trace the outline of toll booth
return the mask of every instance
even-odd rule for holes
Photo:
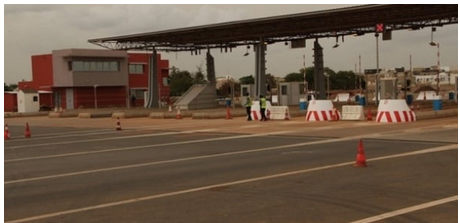
[[[381,96],[380,100],[389,99],[396,99],[397,97],[396,92],[397,86],[397,82],[396,78],[384,78],[380,79],[380,96]]]
[[[245,93],[249,93],[250,97],[253,98],[258,97],[254,94],[256,94],[255,89],[255,85],[253,84],[243,84],[245,85],[241,85],[241,96],[243,97],[247,94]]]
[[[22,113],[27,112],[38,112],[40,108],[39,98],[39,94],[38,91],[31,89],[23,89],[18,92],[17,96],[17,100],[18,112]]]
[[[279,83],[278,89],[278,93],[279,105],[282,106],[299,105],[300,99],[305,97],[304,96],[303,91],[304,93],[304,86],[303,82],[281,82],[283,83]]]

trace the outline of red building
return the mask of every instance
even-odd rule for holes
[[[42,96],[40,93],[40,105],[66,109],[89,108],[118,107],[130,107],[130,98],[132,94],[136,97],[135,106],[144,106],[144,92],[148,91],[149,66],[150,53],[128,53],[124,51],[99,50],[87,49],[65,49],[52,51],[52,54],[38,55],[32,56],[32,81],[24,81],[18,83],[18,89],[32,89],[49,94]],[[169,100],[170,90],[166,80],[169,75],[169,60],[161,60],[161,55],[157,54],[157,79],[158,87],[156,88],[160,94],[160,98],[164,101]],[[5,104],[5,111],[8,111],[7,104]]]

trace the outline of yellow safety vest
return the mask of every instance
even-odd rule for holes
[[[246,100],[245,107],[251,107],[252,105],[252,101],[250,97],[248,96]]]
[[[261,98],[260,100],[260,104],[261,108],[266,108],[266,99],[265,98]]]

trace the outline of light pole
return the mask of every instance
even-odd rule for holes
[[[95,85],[94,86],[94,97],[95,109],[97,109],[97,90],[96,90],[98,86],[97,84]]]
[[[377,33],[375,33],[376,41],[376,69],[377,67],[376,75],[376,79],[375,77],[376,83],[376,90],[375,88],[376,96],[376,103],[378,106],[379,102],[379,73],[380,75],[379,68],[379,53],[378,40],[379,34]]]
[[[437,48],[437,76],[436,80],[437,86],[437,96],[439,96],[440,88],[440,82],[439,78],[440,72],[440,43],[434,43],[433,41],[431,42],[430,43],[431,46],[436,46]]]
[[[432,27],[431,32],[431,42],[429,44],[432,46],[437,46],[437,76],[436,80],[437,84],[437,96],[439,96],[440,86],[440,82],[439,78],[440,72],[440,43],[437,43],[433,42],[433,34],[436,30],[436,28],[434,27]]]

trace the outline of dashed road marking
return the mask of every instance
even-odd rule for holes
[[[354,164],[354,162],[345,162],[341,163],[335,164],[312,168],[270,175],[259,177],[251,178],[218,184],[209,185],[200,187],[165,193],[130,199],[114,202],[79,208],[63,211],[40,215],[19,219],[4,222],[7,223],[18,223],[44,219],[70,214],[116,206],[134,203],[166,197],[174,196],[196,192],[213,189],[213,188],[226,187],[236,185],[249,183],[266,180],[313,172],[323,170],[346,166]],[[368,160],[379,160],[396,158],[420,154],[457,149],[458,145],[455,144],[444,146],[436,147],[418,151],[393,155],[380,157]],[[457,200],[457,196],[453,196],[441,201],[435,201],[425,204],[420,205],[416,207],[412,207],[406,210],[402,209],[404,211],[408,212],[413,211],[418,208],[421,209],[455,200]],[[395,212],[388,215],[386,218],[399,215],[399,212]],[[372,222],[377,220],[371,220],[373,221],[352,222],[354,223],[358,223]]]

